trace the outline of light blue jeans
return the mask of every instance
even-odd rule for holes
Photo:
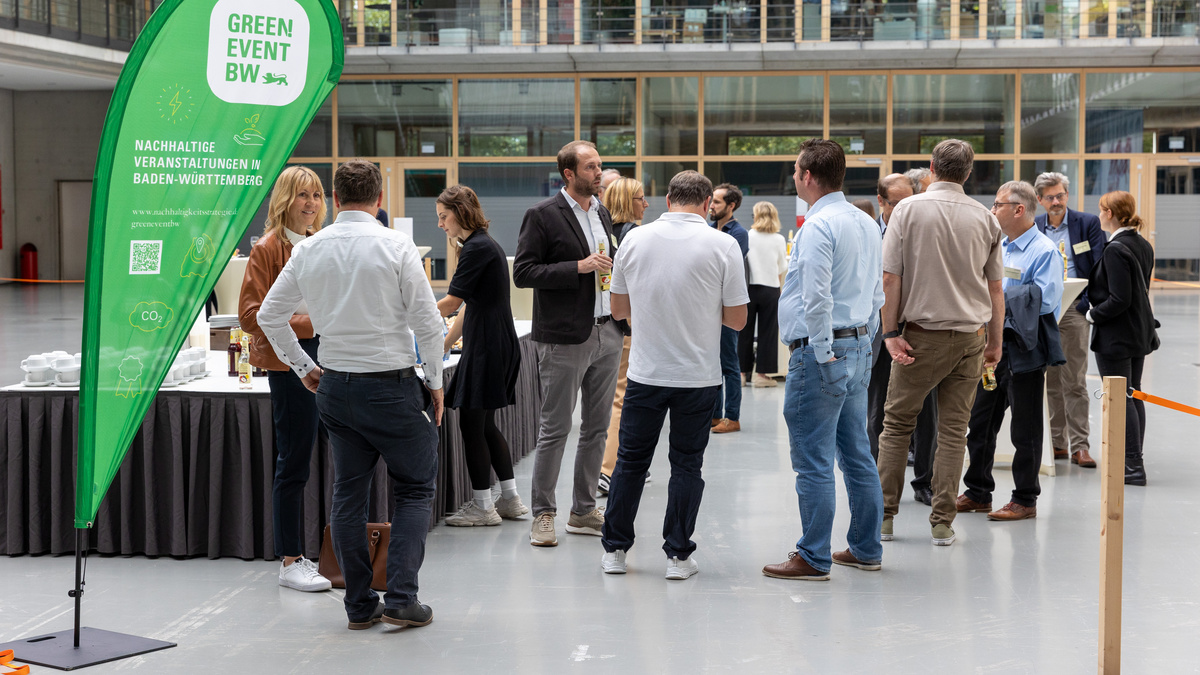
[[[811,344],[791,353],[785,389],[784,415],[789,431],[792,466],[797,475],[796,484],[803,534],[797,545],[799,555],[815,569],[826,573],[831,567],[831,536],[836,500],[833,463],[836,458],[844,478],[851,514],[847,536],[850,552],[861,562],[876,563],[882,560],[880,533],[883,515],[882,491],[877,469],[871,455],[867,432],[867,391],[872,361],[870,336],[834,339],[833,347],[835,362],[817,364]]]

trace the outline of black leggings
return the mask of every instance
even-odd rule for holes
[[[468,409],[464,408],[459,410],[459,425],[464,445],[464,452],[469,475],[473,490],[485,490],[489,488],[492,468],[495,470],[498,480],[508,480],[514,477],[511,455],[507,441],[494,422],[495,409]]]
[[[1094,352],[1100,377],[1117,376],[1126,378],[1129,387],[1140,391],[1145,357],[1113,357]],[[1126,403],[1125,455],[1127,459],[1141,459],[1146,421],[1144,402],[1127,396]]]

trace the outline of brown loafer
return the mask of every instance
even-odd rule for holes
[[[1083,468],[1096,468],[1096,463],[1094,460],[1089,454],[1087,450],[1081,450],[1071,454],[1071,463],[1076,464]]]
[[[832,554],[832,561],[836,564],[852,567],[862,570],[869,571],[877,571],[881,569],[881,563],[877,562],[873,563],[867,563],[859,560],[848,549],[846,550]]]
[[[723,419],[720,423],[711,429],[711,433],[727,433],[740,431],[740,422],[735,420]]]
[[[1055,460],[1068,459],[1069,454],[1068,450],[1060,448],[1055,447],[1053,450]]]
[[[764,566],[762,573],[766,576],[776,578],[792,580],[827,581],[830,577],[828,572],[821,572],[810,566],[796,551],[792,551],[785,562]]]
[[[986,513],[991,511],[992,507],[992,503],[980,503],[970,499],[964,494],[957,497],[956,504],[956,510],[960,513],[974,513],[979,512]]]
[[[1023,506],[1014,502],[1010,502],[998,510],[988,514],[988,519],[995,521],[1014,521],[1028,519],[1036,518],[1036,507],[1029,507]]]
[[[721,418],[713,418],[711,421],[710,428],[712,428],[717,426],[724,420]]]

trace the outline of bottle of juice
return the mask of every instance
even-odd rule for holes
[[[238,359],[238,368],[237,368],[239,384],[239,388],[244,389],[248,389],[252,388],[252,368],[249,359],[250,336],[243,333],[241,336],[241,347]]]
[[[228,375],[232,377],[237,376],[238,372],[237,370],[241,351],[241,346],[240,339],[241,331],[237,328],[231,328],[229,333],[230,337],[227,350],[228,354]]]
[[[606,291],[610,290],[612,277],[611,270],[607,271],[598,271],[599,286],[601,291]],[[605,244],[602,240],[597,242],[599,255],[605,255]]]

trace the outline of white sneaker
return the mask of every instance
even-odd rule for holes
[[[470,501],[456,513],[445,518],[445,524],[449,526],[461,527],[482,526],[491,526],[500,525],[502,520],[495,507],[485,511],[478,506],[474,501]]]
[[[316,564],[306,558],[302,557],[290,564],[285,566],[281,560],[278,578],[279,585],[304,592],[318,592],[330,589],[332,585],[330,581],[319,573]]]
[[[625,574],[627,570],[626,559],[626,551],[618,550],[611,553],[607,552],[603,554],[601,561],[602,570],[607,574]]]
[[[528,507],[524,505],[518,494],[508,499],[501,497],[495,500],[495,509],[501,518],[506,519],[517,519],[529,513]]]
[[[673,580],[684,580],[696,574],[699,570],[694,558],[690,558],[682,560],[674,557],[669,559],[666,574],[666,579]]]

